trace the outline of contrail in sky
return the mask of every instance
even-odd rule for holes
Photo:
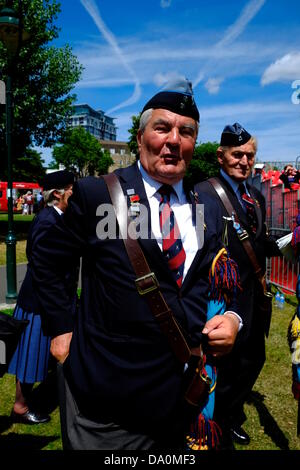
[[[100,32],[111,46],[114,51],[116,55],[120,60],[124,67],[127,71],[132,79],[134,83],[134,91],[130,98],[126,100],[114,107],[105,112],[108,114],[110,114],[115,111],[129,105],[133,104],[140,98],[141,94],[140,82],[137,76],[134,71],[126,61],[115,37],[106,25],[103,20],[101,16],[98,8],[94,0],[80,0],[81,3],[90,15],[95,23],[97,27]]]
[[[223,38],[213,47],[213,51],[217,51],[232,43],[244,30],[248,24],[255,16],[263,6],[266,0],[251,0],[244,8],[241,14],[235,22],[227,29]],[[208,62],[200,72],[193,84],[194,89],[204,77],[209,65],[213,62],[213,59],[208,61]]]

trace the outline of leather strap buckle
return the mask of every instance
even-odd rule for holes
[[[154,272],[150,272],[150,273],[140,277],[135,280],[136,285],[138,292],[140,295],[144,295],[157,289],[158,289],[159,285],[158,281]]]
[[[238,236],[241,241],[245,240],[249,238],[249,235],[247,231],[245,230],[243,230],[239,233],[238,231]]]

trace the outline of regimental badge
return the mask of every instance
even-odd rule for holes
[[[199,203],[199,196],[197,192],[190,191],[190,196],[194,201],[196,205],[196,207]],[[203,221],[203,226],[204,232],[207,228],[207,226],[204,220],[204,215],[201,210],[197,206],[197,211],[199,216],[200,216]]]
[[[140,212],[140,199],[139,195],[135,194],[130,194],[129,197],[130,202],[129,213],[130,216],[137,216]]]

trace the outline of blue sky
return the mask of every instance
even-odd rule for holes
[[[61,28],[59,39],[55,41],[56,45],[70,44],[84,68],[82,80],[74,87],[78,103],[87,103],[95,109],[101,109],[116,119],[118,140],[127,140],[132,115],[139,113],[146,101],[173,77],[184,76],[192,81],[196,100],[200,113],[200,128],[198,142],[219,141],[223,126],[237,121],[258,138],[258,159],[263,161],[278,160],[295,160],[300,153],[300,105],[294,92],[300,89],[300,0],[214,0],[210,1],[202,0],[62,0],[58,24]]]

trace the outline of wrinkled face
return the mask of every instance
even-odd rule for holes
[[[252,168],[255,162],[255,150],[253,142],[247,142],[241,146],[235,147],[230,147],[223,151],[218,148],[217,153],[218,160],[220,165],[223,170],[228,175],[234,180],[238,182],[243,182],[250,176]]]
[[[57,192],[56,191],[55,195],[59,201],[58,205],[56,206],[64,212],[65,212],[66,209],[68,204],[68,200],[71,195],[72,195],[73,189],[73,184],[69,185],[65,188],[63,189],[65,190],[64,194],[61,194]]]
[[[189,117],[179,115],[168,110],[160,109],[154,109],[143,133],[139,130],[137,138],[141,164],[152,178],[162,183],[169,184],[174,184],[183,178],[193,155],[195,145],[197,136],[197,124],[195,120]]]

